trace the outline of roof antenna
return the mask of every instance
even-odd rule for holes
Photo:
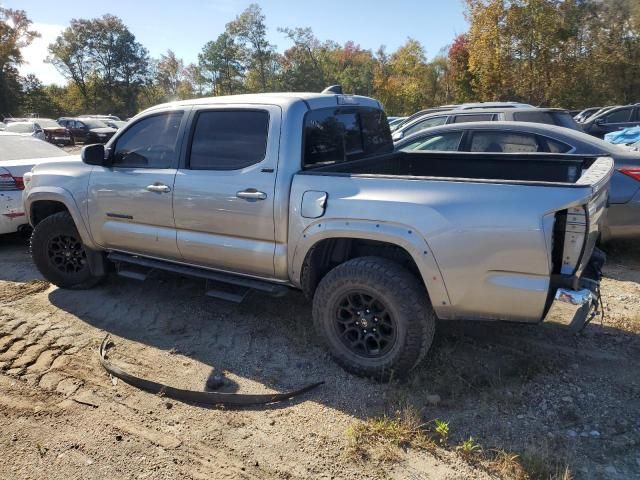
[[[324,94],[336,94],[341,95],[343,94],[343,90],[341,85],[331,85],[323,90],[321,93]]]

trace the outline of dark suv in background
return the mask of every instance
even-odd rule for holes
[[[115,134],[117,130],[109,126],[100,119],[79,117],[77,118],[63,117],[58,119],[58,123],[71,131],[75,141],[87,144],[104,144]]]
[[[598,137],[603,137],[605,134],[625,128],[631,127],[640,126],[640,104],[621,106],[603,109],[590,117],[581,125],[585,132]]]

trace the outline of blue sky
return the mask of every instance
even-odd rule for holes
[[[36,73],[44,83],[61,83],[62,79],[52,66],[42,63],[47,54],[47,46],[73,18],[93,18],[109,13],[119,16],[154,58],[170,48],[187,62],[196,61],[198,53],[206,42],[216,38],[224,29],[225,25],[250,4],[251,0],[112,0],[104,2],[90,0],[54,2],[50,0],[0,0],[0,6],[25,10],[43,36],[23,52],[27,63],[21,69],[21,73]],[[386,0],[382,1],[352,0],[326,0],[318,2],[309,2],[290,0],[256,0],[265,13],[269,39],[281,52],[291,44],[277,31],[277,27],[311,27],[318,38],[335,40],[341,43],[352,40],[364,48],[375,50],[384,43],[390,52],[405,42],[408,36],[417,39],[425,46],[428,56],[432,57],[458,34],[466,30],[462,0]]]

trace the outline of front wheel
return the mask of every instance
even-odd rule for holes
[[[385,380],[404,376],[421,361],[432,343],[436,319],[425,290],[416,277],[400,265],[390,260],[377,257],[361,257],[345,262],[332,270],[321,280],[313,300],[313,317],[316,328],[327,344],[336,361],[349,371],[357,375]]]
[[[37,224],[31,237],[31,253],[35,265],[46,280],[62,288],[90,288],[97,284],[103,277],[92,274],[87,259],[87,253],[70,214],[66,212],[60,212],[47,217]]]

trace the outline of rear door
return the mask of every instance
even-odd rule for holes
[[[88,207],[91,232],[95,241],[104,248],[163,258],[179,259],[172,205],[173,186],[179,160],[186,121],[186,111],[180,110],[160,113],[142,118],[127,127],[110,147],[113,163],[111,168],[95,167],[91,174],[88,192]]]
[[[225,105],[218,107],[203,107],[194,111],[190,127],[188,153],[176,176],[174,198],[174,209],[178,248],[183,260],[190,264],[262,277],[273,277],[275,244],[274,221],[274,194],[279,148],[282,110],[276,106]]]

